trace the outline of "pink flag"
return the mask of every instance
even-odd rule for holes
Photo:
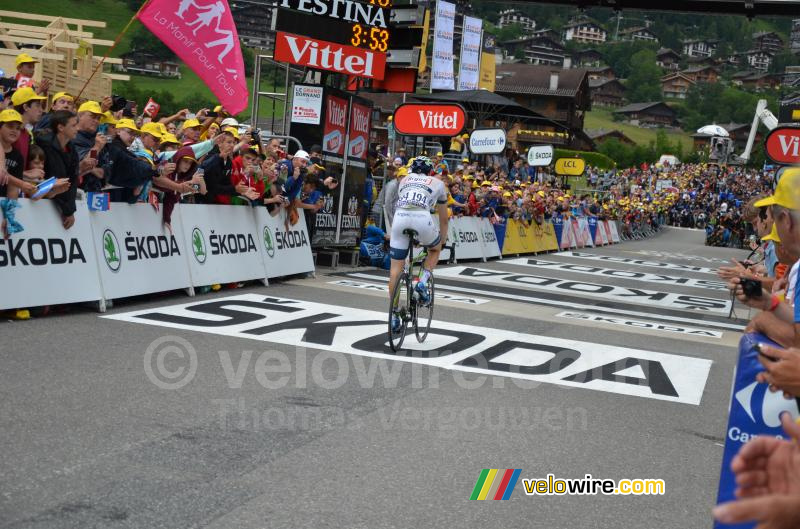
[[[150,0],[138,15],[141,22],[183,60],[205,83],[218,98],[223,107],[231,114],[237,114],[248,106],[249,94],[246,84],[244,65],[237,33],[227,0]]]

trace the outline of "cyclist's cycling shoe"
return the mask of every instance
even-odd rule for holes
[[[415,291],[417,294],[419,303],[424,306],[426,306],[431,302],[427,284],[420,282],[418,282],[415,287]]]
[[[402,329],[402,320],[400,316],[397,312],[393,312],[391,318],[391,328],[393,333],[399,333]]]

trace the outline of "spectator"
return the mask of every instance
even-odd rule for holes
[[[42,101],[46,100],[46,97],[36,94],[32,88],[28,87],[24,87],[17,90],[11,98],[15,110],[22,116],[23,122],[23,128],[18,139],[15,143],[14,148],[17,149],[25,162],[28,156],[28,149],[32,138],[27,128],[34,128],[41,117],[43,112]],[[27,170],[26,166],[23,170]]]
[[[34,89],[38,95],[46,95],[50,85],[49,79],[43,79],[41,83],[37,86],[33,79],[35,72],[35,66],[39,61],[35,59],[26,53],[21,53],[15,58],[15,63],[17,71],[15,78],[17,82],[16,86],[17,90],[28,87]]]
[[[183,122],[182,126],[183,146],[191,145],[199,142],[201,131],[201,124],[197,118],[192,118]]]
[[[221,139],[218,144],[219,152],[209,157],[201,166],[205,172],[205,180],[208,191],[206,197],[207,203],[230,204],[231,198],[239,193],[231,181],[233,169],[233,150],[240,137],[237,130],[233,128],[226,128],[220,133]]]
[[[111,185],[122,188],[121,190],[112,190],[111,194],[113,199],[117,199],[132,203],[136,201],[146,186],[157,174],[152,162],[138,158],[129,148],[141,132],[130,118],[122,118],[115,124],[116,135],[110,144],[106,146],[103,165],[104,173]]]
[[[29,196],[33,195],[36,191],[35,185],[23,179],[23,173],[24,161],[20,152],[13,147],[20,135],[23,121],[21,115],[13,109],[6,109],[0,113],[0,150],[5,158],[0,175],[0,197],[18,198],[20,190]],[[9,233],[4,222],[3,231],[3,236],[7,237]]]
[[[244,151],[241,155],[234,158],[232,164],[232,171],[231,182],[240,195],[239,197],[233,197],[231,203],[237,205],[257,205],[263,203],[263,197],[265,190],[265,185],[264,178],[261,167],[259,154],[251,148]]]
[[[69,181],[69,186],[67,190],[55,196],[53,200],[62,217],[62,224],[65,229],[71,228],[75,221],[77,183],[79,175],[85,174],[96,166],[96,159],[86,158],[79,162],[77,152],[72,141],[76,136],[78,131],[76,114],[68,111],[56,111],[51,118],[51,127],[49,131],[45,130],[39,132],[36,143],[41,147],[45,154],[45,175],[54,176],[59,179],[65,179]]]
[[[49,112],[42,115],[41,119],[36,124],[33,131],[37,131],[41,129],[49,128],[50,118],[53,112],[60,110],[68,110],[74,112],[75,108],[74,98],[66,92],[57,92],[53,97]]]
[[[72,141],[78,155],[79,160],[89,157],[97,161],[100,153],[106,145],[105,135],[99,135],[97,131],[100,121],[104,117],[104,113],[97,101],[87,101],[80,106],[77,113],[78,125],[78,133]],[[85,176],[82,187],[88,191],[99,191],[103,186],[104,172],[102,167],[96,166]]]

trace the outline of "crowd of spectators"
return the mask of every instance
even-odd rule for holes
[[[317,189],[336,188],[338,180],[325,176],[320,158],[302,150],[289,157],[277,137],[264,142],[258,132],[240,124],[221,107],[193,111],[184,109],[171,116],[155,119],[138,112],[137,103],[110,94],[99,101],[77,100],[75,95],[64,92],[49,94],[50,83],[46,80],[37,85],[30,81],[38,61],[22,52],[17,58],[18,77],[27,81],[1,94],[0,109],[0,203],[2,207],[2,235],[6,237],[25,229],[15,218],[16,198],[50,198],[61,216],[64,228],[69,230],[75,222],[76,203],[90,193],[108,193],[110,201],[145,202],[160,206],[165,224],[170,228],[171,214],[178,202],[266,206],[272,215],[286,209],[287,223],[297,221],[298,210],[317,211],[322,205]]]
[[[800,397],[800,304],[797,272],[800,256],[800,169],[793,168],[785,171],[779,180],[775,191],[750,200],[743,208],[742,214],[753,226],[761,244],[753,240],[751,257],[742,262],[734,260],[731,266],[720,267],[718,273],[738,300],[757,311],[745,331],[760,333],[779,345],[775,347],[763,344],[759,348],[758,359],[765,369],[756,376],[758,382],[769,384],[770,391],[783,393],[784,397],[794,399]],[[744,445],[731,464],[736,477],[737,500],[715,508],[714,515],[723,523],[759,522],[758,527],[800,527],[800,445],[796,442],[800,437],[800,428],[788,412],[781,417],[786,439],[760,436]],[[743,288],[749,279],[748,289]]]

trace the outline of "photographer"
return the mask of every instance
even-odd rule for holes
[[[800,346],[800,305],[797,298],[798,290],[796,280],[787,289],[791,289],[793,293],[792,299],[783,300],[775,294],[764,288],[760,281],[746,277],[732,277],[729,281],[728,286],[738,299],[749,306],[764,311],[751,321],[746,330],[750,332],[759,332],[785,347]],[[800,168],[791,168],[786,170],[773,195],[754,203],[754,208],[769,206],[777,234],[785,250],[794,256],[800,255],[800,203],[798,193],[800,186]]]

